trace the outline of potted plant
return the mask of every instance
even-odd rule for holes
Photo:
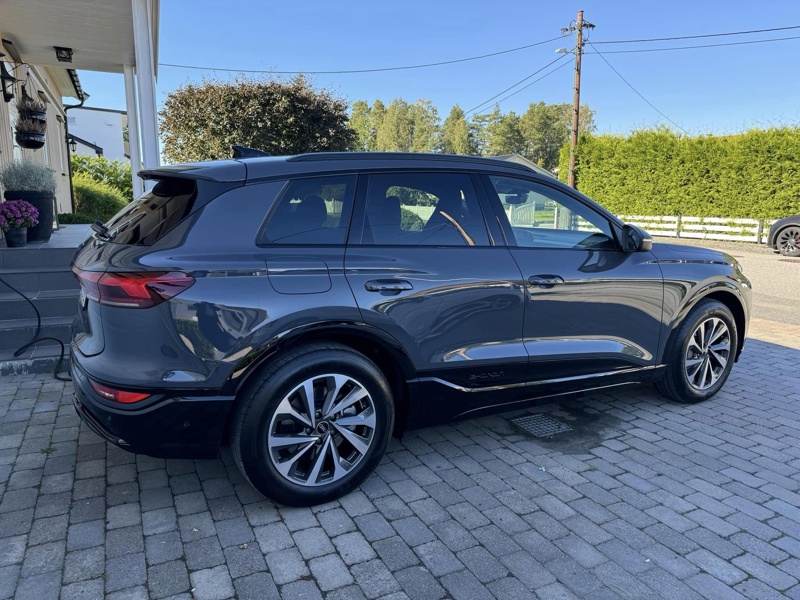
[[[0,227],[3,231],[6,239],[6,245],[9,247],[21,247],[25,245],[27,240],[27,232],[28,228],[38,225],[38,212],[32,204],[23,200],[8,200],[0,203]]]
[[[27,118],[19,113],[16,123],[15,132],[15,138],[18,145],[23,148],[32,149],[38,149],[43,147],[45,143],[46,122],[37,118]]]
[[[50,238],[53,229],[56,179],[52,170],[43,165],[27,159],[10,162],[0,168],[0,186],[4,191],[5,200],[24,200],[32,204],[38,213],[38,225],[28,228],[27,242],[47,242]]]
[[[46,112],[47,108],[45,102],[36,99],[28,95],[23,87],[23,92],[21,97],[17,102],[17,112],[20,117],[29,120],[37,120],[42,122],[46,122],[47,116]]]

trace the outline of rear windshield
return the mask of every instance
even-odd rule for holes
[[[132,202],[105,225],[109,231],[110,241],[117,244],[138,245],[151,245],[175,226],[192,210],[197,194],[196,182],[191,179],[176,179],[159,179],[151,190]]]

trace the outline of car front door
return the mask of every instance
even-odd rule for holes
[[[657,260],[650,251],[624,252],[617,241],[616,225],[598,209],[554,183],[498,175],[483,177],[485,186],[526,284],[526,307],[524,319],[524,343],[529,356],[528,386],[530,395],[535,395],[537,386],[550,390],[585,389],[628,379],[635,380],[655,365],[661,327],[663,296],[663,279]]]
[[[345,272],[365,322],[391,335],[402,345],[415,365],[422,394],[422,406],[416,408],[421,424],[436,422],[508,401],[509,394],[519,393],[526,380],[527,355],[522,340],[524,293],[519,269],[502,240],[502,234],[496,222],[487,224],[476,187],[481,182],[468,173],[403,171],[362,175],[345,260]]]

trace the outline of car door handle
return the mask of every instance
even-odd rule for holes
[[[551,275],[535,275],[529,277],[528,282],[531,285],[537,285],[542,288],[548,288],[565,283],[562,277],[555,275]]]
[[[366,282],[364,286],[367,291],[374,292],[397,292],[401,291],[412,290],[413,288],[412,284],[405,280],[390,279],[388,280],[371,280]]]

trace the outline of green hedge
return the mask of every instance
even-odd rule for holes
[[[60,225],[71,224],[89,224],[93,223],[96,219],[91,217],[91,216],[79,213],[59,213],[58,216],[58,222]]]
[[[128,203],[133,199],[131,165],[126,162],[116,160],[112,161],[102,156],[95,156],[81,155],[73,153],[71,156],[72,176],[87,175],[96,181],[106,184],[119,191]]]
[[[401,208],[401,226],[404,231],[421,231],[424,225],[424,221],[415,213],[405,208]]]
[[[97,220],[106,222],[118,212],[127,206],[127,201],[118,190],[106,184],[96,181],[86,174],[80,174],[72,178],[75,203],[75,213],[90,218],[90,222]]]
[[[663,129],[638,131],[626,137],[609,135],[597,136],[586,135],[580,141],[577,154],[576,181],[578,189],[617,214],[636,215],[682,215],[712,217],[773,219],[800,213],[800,129],[783,127],[766,130],[753,130],[739,135],[686,137]],[[569,152],[566,146],[561,151],[559,177],[565,181],[567,177]]]

